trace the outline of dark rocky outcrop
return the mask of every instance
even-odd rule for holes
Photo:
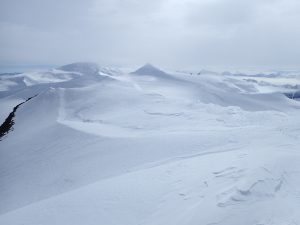
[[[27,102],[33,98],[37,96],[37,95],[34,96],[29,98],[25,101],[17,105],[13,108],[13,110],[8,116],[5,120],[0,127],[0,139],[11,131],[13,130],[13,126],[15,122],[14,121],[15,114],[18,108],[23,104]]]

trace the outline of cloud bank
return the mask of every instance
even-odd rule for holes
[[[259,68],[290,69],[299,68],[300,48],[300,1],[296,0],[156,0],[149,1],[141,0],[30,0],[24,1],[14,0],[0,0],[0,50],[0,64],[63,64],[75,61],[91,61],[113,65],[136,65],[148,62],[174,68],[186,67]]]

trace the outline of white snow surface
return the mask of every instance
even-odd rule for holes
[[[165,73],[161,70],[147,66],[147,74],[128,74],[112,68],[104,68],[88,63],[68,65],[52,71],[2,76],[0,82],[0,117],[2,122],[15,105],[38,93],[35,98],[20,106],[16,113],[14,129],[4,136],[0,142],[0,225],[83,225],[200,225],[300,225],[300,102],[285,97],[279,90],[287,90],[278,86],[272,91],[261,91],[266,83],[253,82],[246,77],[210,73],[197,76],[180,73]],[[284,80],[286,86],[287,78],[283,75],[271,78]],[[289,85],[298,85],[294,76]],[[272,83],[279,86],[279,80]]]

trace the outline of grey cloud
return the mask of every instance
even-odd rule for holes
[[[19,1],[15,0],[1,0],[0,31],[1,36],[0,43],[0,59],[2,63],[62,64],[74,61],[95,61],[105,64],[123,65],[150,62],[160,65],[171,67],[255,67],[292,68],[298,67],[297,60],[300,56],[299,50],[300,46],[300,3],[296,0],[157,0],[150,1],[142,0],[48,0],[41,1],[35,0]]]

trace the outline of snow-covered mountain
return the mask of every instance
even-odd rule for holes
[[[299,192],[300,180],[300,121],[299,116],[300,102],[285,95],[288,89],[290,94],[299,91],[300,80],[296,75],[262,76],[250,76],[225,73],[203,72],[199,75],[166,72],[148,64],[132,73],[125,73],[118,69],[103,67],[93,63],[74,63],[48,71],[0,75],[0,118],[3,122],[9,119],[10,128],[2,135],[0,143],[0,225],[86,224],[125,225],[171,225],[176,224],[193,225],[200,224],[241,225],[267,225],[300,224],[300,196]]]
[[[96,63],[82,62],[77,62],[79,63],[74,63],[62,66],[58,68],[60,70],[72,72],[78,72],[82,74],[88,75],[91,74],[91,75],[95,74],[99,72],[99,67]]]
[[[163,71],[157,68],[151,64],[149,63],[146,64],[140,68],[130,74],[143,75],[160,76],[165,76],[168,74]]]

